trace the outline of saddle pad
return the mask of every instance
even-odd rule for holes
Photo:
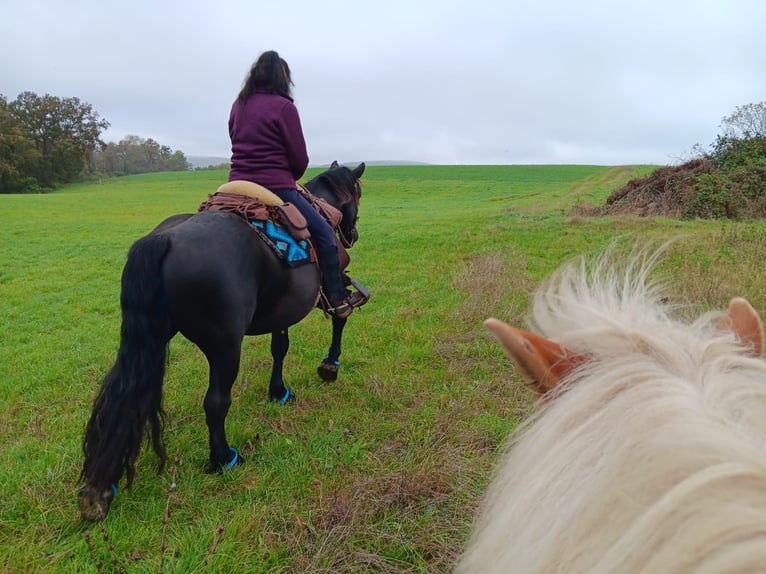
[[[248,196],[261,201],[267,206],[273,206],[282,205],[283,201],[275,194],[266,188],[253,182],[242,180],[236,180],[225,183],[218,188],[216,192]]]
[[[308,240],[304,239],[300,240],[296,240],[288,231],[284,226],[275,224],[272,220],[261,221],[255,220],[250,222],[253,227],[261,236],[276,252],[283,261],[290,267],[295,267],[312,261],[311,254],[311,246]]]

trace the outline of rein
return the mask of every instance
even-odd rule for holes
[[[341,223],[343,218],[343,214],[341,210],[331,204],[326,200],[313,194],[305,185],[298,184],[298,189],[302,194],[326,219],[336,233],[340,241],[344,247],[351,248],[358,238],[358,234],[354,225],[348,232],[352,237],[348,237],[341,227]],[[354,198],[358,200],[359,189],[358,188],[358,181],[355,185],[357,194]]]
[[[348,239],[339,226],[336,230],[338,236],[341,242],[344,247],[349,248],[353,246],[357,238],[358,238],[358,234],[355,226],[350,230],[353,236],[353,239]]]

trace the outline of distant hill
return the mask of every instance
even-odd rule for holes
[[[425,162],[410,161],[404,160],[360,160],[358,161],[354,161],[348,162],[344,161],[339,163],[346,166],[355,166],[363,162],[368,166],[396,166],[419,165],[431,165]],[[313,167],[329,167],[329,164],[321,164]]]
[[[217,166],[224,163],[228,164],[231,159],[227,157],[207,156],[186,156],[187,161],[191,164],[193,169],[204,168],[211,166]],[[394,166],[417,165],[430,165],[424,162],[400,160],[372,160],[363,162],[369,166]],[[363,160],[351,162],[339,162],[343,165],[350,166],[356,166]],[[329,167],[329,164],[320,164],[318,165],[312,165],[309,167],[320,167],[324,168]]]
[[[228,157],[204,156],[186,156],[187,161],[191,164],[193,169],[204,168],[211,166],[216,166],[225,163],[229,164],[230,158]]]

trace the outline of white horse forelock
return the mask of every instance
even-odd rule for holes
[[[666,288],[648,278],[661,252],[636,251],[621,265],[609,253],[589,265],[582,261],[564,266],[534,295],[533,322],[539,333],[588,358],[512,435],[486,495],[471,539],[455,571],[461,573],[610,573],[753,572],[766,570],[766,362],[746,354],[732,333],[715,329],[713,313],[690,323],[672,319],[672,308],[662,303]]]

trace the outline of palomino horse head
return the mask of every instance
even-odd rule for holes
[[[533,309],[536,334],[490,318],[485,324],[495,334],[527,385],[541,397],[535,413],[516,432],[486,496],[474,533],[455,571],[460,574],[513,572],[566,573],[589,572],[711,572],[760,571],[766,562],[766,363],[762,360],[764,333],[760,316],[744,298],[733,298],[725,312],[705,314],[692,323],[674,319],[666,302],[669,294],[647,280],[660,252],[636,251],[626,260],[606,255],[589,266],[585,261],[565,266],[535,294]]]

